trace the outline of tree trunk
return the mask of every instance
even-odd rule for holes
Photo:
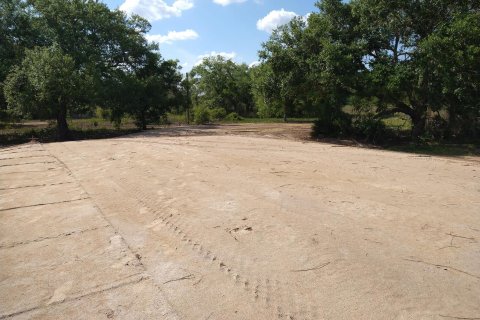
[[[293,101],[292,103],[291,99],[286,99],[285,103],[284,104],[284,122],[288,122],[288,117],[290,116],[290,112],[293,108],[292,109]]]
[[[143,130],[147,130],[147,124],[146,117],[144,113],[142,113],[141,118],[141,129]]]
[[[425,133],[426,122],[426,118],[424,114],[413,114],[412,116],[411,114],[412,122],[412,138],[417,139]]]
[[[70,132],[68,127],[67,118],[67,111],[65,106],[60,106],[59,113],[58,111],[57,118],[57,123],[58,137],[60,141],[65,141],[70,139]]]

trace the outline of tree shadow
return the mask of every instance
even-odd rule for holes
[[[22,131],[8,131],[0,132],[0,146],[8,146],[22,144],[34,141],[44,143],[59,142],[57,129],[52,127],[53,128],[34,129]],[[112,138],[140,132],[138,129],[115,129],[97,128],[95,129],[85,129],[81,130],[75,129],[70,130],[70,139],[68,140],[74,141],[87,140]]]

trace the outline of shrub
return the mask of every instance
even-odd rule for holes
[[[233,113],[228,114],[225,118],[226,121],[235,122],[237,122],[242,120],[244,119],[235,112],[231,112]]]
[[[194,111],[194,123],[197,124],[206,124],[210,122],[210,114],[209,110],[206,107],[200,106],[199,107],[195,107],[193,111]]]
[[[312,137],[319,137],[323,136],[338,137],[348,135],[352,132],[351,124],[352,126],[351,116],[343,112],[335,112],[337,113],[326,114],[319,117],[319,119],[314,122],[312,133]]]
[[[209,110],[211,119],[216,120],[221,120],[225,118],[227,114],[226,115],[226,110],[223,108],[215,108]]]
[[[171,122],[167,114],[165,113],[161,115],[160,116],[158,122],[159,125],[171,125]]]
[[[374,143],[379,141],[385,137],[387,132],[386,133],[386,128],[385,124],[380,120],[382,119],[375,118],[373,114],[369,114],[365,115],[357,116],[354,120],[353,124],[353,128],[354,134],[358,137]]]

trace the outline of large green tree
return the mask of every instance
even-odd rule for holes
[[[316,3],[319,11],[311,14],[306,22],[301,18],[294,19],[291,23],[276,30],[264,45],[260,54],[264,63],[269,65],[279,85],[279,92],[286,111],[293,108],[304,109],[314,105],[325,124],[339,121],[349,126],[348,116],[342,111],[346,105],[351,104],[378,119],[389,117],[396,113],[403,113],[412,120],[414,137],[419,137],[427,130],[432,113],[444,111],[450,115],[446,118],[452,131],[461,132],[468,126],[478,126],[478,89],[480,81],[478,72],[479,50],[478,24],[480,2],[472,0],[353,0],[346,2],[339,0],[323,0]]]
[[[180,83],[182,79],[179,69],[177,61],[167,60],[163,60],[159,54],[153,52],[148,56],[146,65],[126,71],[119,70],[110,76],[108,81],[105,84],[108,89],[103,102],[112,110],[112,120],[116,121],[120,121],[123,116],[127,114],[133,118],[137,126],[142,129],[146,129],[148,123],[157,123],[160,119],[172,107],[180,103],[179,98]]]
[[[449,80],[445,77],[437,77],[435,69],[441,65],[445,66],[450,65],[454,70],[467,67],[468,76],[455,84],[456,89],[462,87],[468,82],[479,83],[479,78],[474,71],[475,60],[479,59],[478,51],[472,50],[463,51],[469,47],[478,47],[478,36],[473,36],[467,31],[478,29],[478,11],[480,5],[478,1],[467,0],[453,1],[438,0],[408,1],[354,0],[349,6],[356,22],[354,31],[358,34],[352,41],[363,49],[364,66],[360,70],[365,77],[368,90],[361,90],[361,94],[377,98],[379,102],[377,111],[382,115],[390,115],[396,112],[404,113],[412,119],[414,136],[419,136],[425,131],[428,112],[443,109],[452,110],[452,106],[448,106],[440,102],[447,95]],[[444,59],[435,66],[432,61],[438,61],[443,54],[439,47],[434,47],[433,42],[451,32],[456,32],[458,44],[451,47],[448,51],[454,57],[461,53],[466,60],[454,59],[450,62]],[[463,107],[458,102],[450,101],[459,107]],[[459,29],[459,19],[463,25],[463,29]]]
[[[20,65],[13,68],[5,83],[5,94],[9,106],[25,114],[28,114],[43,118],[57,118],[59,138],[63,139],[69,139],[68,127],[66,119],[67,114],[67,110],[74,110],[82,100],[82,84],[78,70],[75,69],[75,64],[73,58],[67,55],[57,46],[43,48],[39,47],[31,50],[27,50],[25,58]]]
[[[195,100],[197,103],[209,108],[223,108],[228,112],[235,112],[241,115],[251,115],[254,111],[254,106],[249,73],[248,66],[244,64],[238,64],[221,56],[204,58],[203,62],[192,69],[191,74],[193,80]]]
[[[285,113],[280,95],[280,84],[272,69],[270,64],[265,63],[261,63],[250,68],[250,75],[252,88],[252,92],[257,111],[257,115],[262,118],[276,118],[280,117]]]
[[[36,32],[42,23],[28,11],[30,6],[26,1],[20,0],[0,0],[0,92],[0,119],[5,119],[7,116],[7,107],[5,98],[3,92],[3,84],[8,75],[13,67],[21,63],[26,49],[32,48],[36,45],[41,45],[45,43],[45,38],[42,33]]]
[[[105,102],[113,98],[107,95],[116,91],[109,90],[108,83],[112,83],[111,79],[118,78],[140,77],[130,82],[132,91],[139,89],[138,83],[149,78],[145,73],[160,72],[158,76],[162,76],[161,72],[170,72],[169,68],[151,67],[159,65],[159,61],[152,62],[155,55],[152,51],[158,49],[157,45],[149,44],[145,38],[145,34],[149,31],[150,25],[146,20],[138,16],[127,17],[124,13],[118,10],[111,11],[104,3],[92,0],[32,0],[27,2],[11,0],[1,0],[7,1],[10,12],[5,18],[6,39],[10,41],[10,47],[5,46],[4,50],[18,61],[22,59],[22,50],[31,45],[47,47],[53,46],[72,61],[74,73],[82,82],[81,90],[70,97],[75,100],[73,104],[88,106],[97,104],[101,105]],[[16,24],[16,19],[9,16],[19,16],[24,17],[24,24],[32,28],[37,36],[33,44],[25,40],[20,44],[17,39],[31,39],[12,26]],[[68,136],[68,128],[66,124],[66,117],[71,110],[67,103],[67,110],[59,115],[58,122],[62,140]],[[45,104],[40,103],[29,106],[30,114],[47,114],[40,108],[46,108]],[[9,94],[25,95],[30,91],[23,92],[17,91]],[[158,85],[155,90],[151,89],[149,91],[162,90]],[[35,101],[36,97],[31,97],[31,101]],[[18,103],[11,106],[18,107]],[[149,82],[150,87],[153,80]]]
[[[280,27],[273,32],[269,40],[263,44],[262,49],[259,54],[264,66],[259,67],[270,73],[269,78],[263,77],[259,79],[264,81],[261,85],[268,98],[269,108],[274,109],[281,104],[283,115],[285,119],[289,116],[300,116],[308,114],[311,94],[312,89],[307,79],[308,73],[308,55],[309,53],[303,45],[305,35],[306,21],[302,18],[295,18],[288,24]]]

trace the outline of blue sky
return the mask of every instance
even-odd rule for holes
[[[183,66],[183,71],[189,71],[202,57],[214,54],[220,54],[239,62],[251,63],[258,60],[257,52],[260,48],[262,43],[268,39],[270,30],[279,24],[287,22],[295,15],[303,16],[315,10],[314,4],[316,0],[103,0],[112,9],[120,8],[128,13],[136,13],[148,19],[152,25],[152,29],[148,36],[150,40],[160,42],[160,52],[166,59],[178,59]]]

